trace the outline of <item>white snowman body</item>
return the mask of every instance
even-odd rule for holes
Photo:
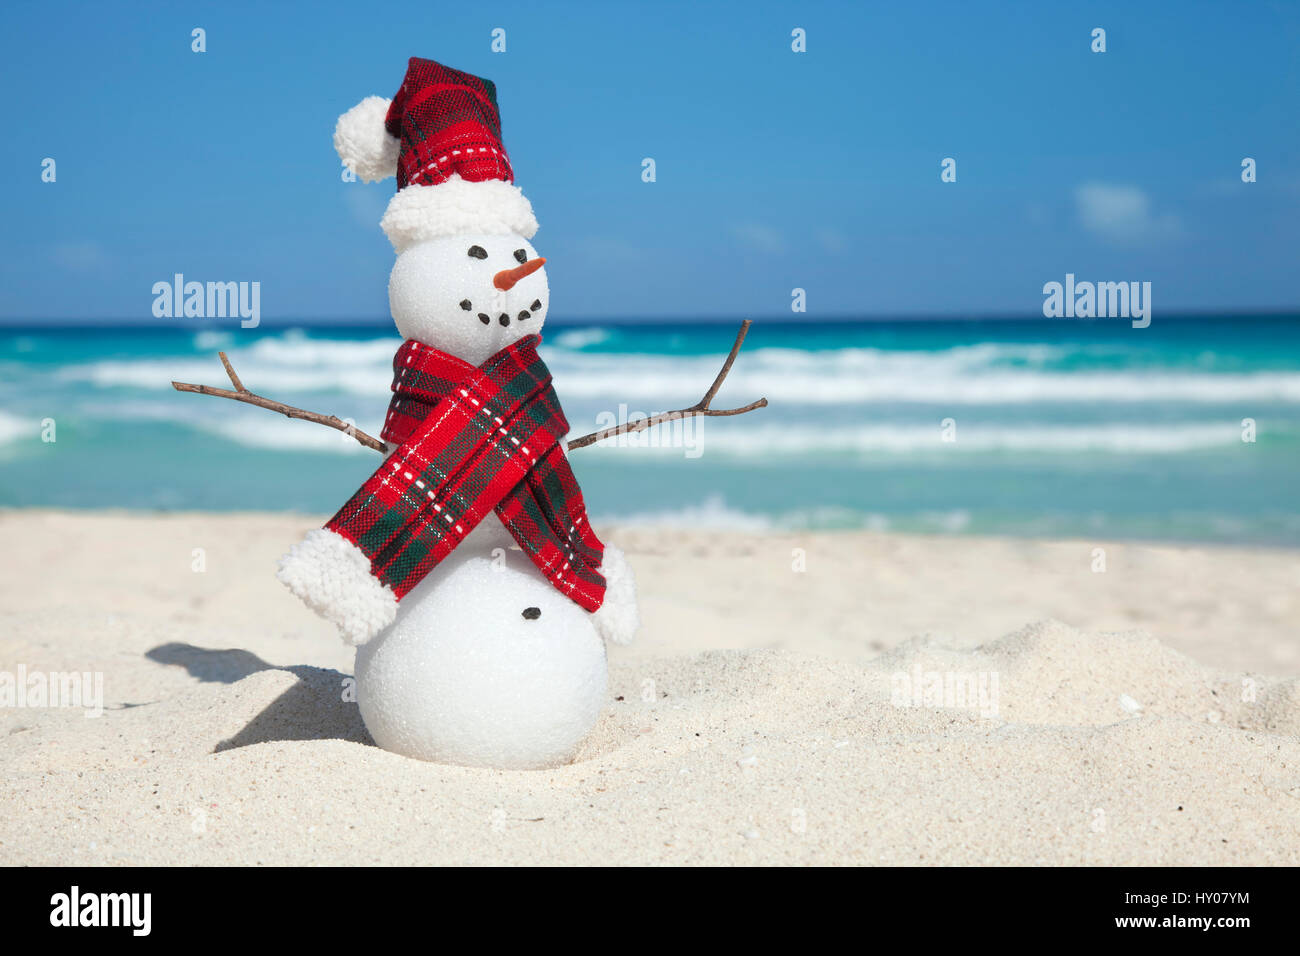
[[[593,726],[606,702],[606,657],[604,644],[587,613],[545,581],[522,552],[505,547],[508,537],[495,517],[483,523],[401,601],[394,624],[356,651],[357,700],[364,723],[377,744],[387,750],[423,760],[502,769],[538,769],[567,763]]]

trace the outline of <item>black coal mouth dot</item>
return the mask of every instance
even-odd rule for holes
[[[478,313],[478,319],[484,324],[490,324],[491,319],[487,314],[483,313]]]
[[[542,304],[539,300],[535,299],[529,308],[534,312],[536,312],[542,308]]]
[[[517,321],[522,321],[530,318],[530,312],[526,310],[518,312]]]
[[[504,327],[508,326],[510,323],[510,318],[508,314],[503,313],[499,315],[498,320],[499,324]]]
[[[472,304],[470,300],[464,299],[459,303],[461,308],[466,311],[472,311]]]
[[[536,607],[528,607],[523,610],[522,613],[523,618],[527,620],[537,620],[541,615],[541,610]]]

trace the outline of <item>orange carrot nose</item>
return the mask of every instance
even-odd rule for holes
[[[519,281],[542,267],[547,260],[543,257],[538,258],[528,261],[513,269],[506,270],[496,273],[493,283],[496,288],[503,291],[508,291]]]

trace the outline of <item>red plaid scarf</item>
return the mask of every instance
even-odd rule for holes
[[[555,588],[591,612],[601,607],[606,583],[599,571],[604,547],[589,526],[581,492],[561,446],[569,427],[551,384],[551,375],[536,351],[541,336],[529,335],[491,357],[478,368],[456,357],[408,339],[394,356],[394,395],[381,437],[400,446],[325,526],[355,544],[371,561],[372,574],[400,600],[494,509],[517,543]]]

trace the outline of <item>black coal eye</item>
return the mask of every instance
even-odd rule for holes
[[[527,261],[527,252],[523,249],[516,249],[513,254],[515,259],[522,264]]]
[[[486,251],[481,246],[473,245],[468,250],[468,256],[480,259],[486,259],[488,255]]]

